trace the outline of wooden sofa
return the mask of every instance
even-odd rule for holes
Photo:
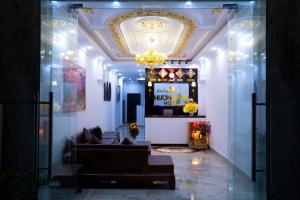
[[[170,156],[162,156],[150,155],[151,151],[150,142],[144,142],[137,142],[136,144],[128,145],[119,144],[103,145],[81,145],[73,149],[72,155],[74,155],[76,163],[82,165],[81,174],[82,186],[85,188],[118,187],[127,188],[131,187],[140,188],[162,188],[175,189],[175,183],[174,166]]]
[[[76,134],[67,142],[63,158],[63,166],[58,166],[57,174],[60,176],[53,177],[53,179],[62,180],[66,179],[68,174],[75,175],[80,182],[74,184],[86,188],[113,187],[121,187],[126,188],[131,187],[154,188],[162,188],[175,189],[175,183],[174,166],[170,156],[165,156],[151,155],[151,146],[150,142],[144,141],[138,141],[133,144],[119,144],[120,137],[118,132],[104,132],[101,136],[101,142],[97,144],[90,144],[85,138],[83,133]],[[75,165],[81,167],[76,172],[70,171],[67,175],[61,174],[62,169],[68,168],[67,165],[71,167]],[[90,128],[91,132],[95,128]]]

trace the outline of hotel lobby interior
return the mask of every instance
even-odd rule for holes
[[[234,3],[194,1],[169,2],[151,1],[77,1],[72,3],[67,1],[47,1],[42,4],[41,27],[41,51],[40,88],[38,112],[38,142],[37,159],[39,184],[38,191],[38,199],[151,199],[266,200],[266,88],[265,5],[254,1],[238,1]]]

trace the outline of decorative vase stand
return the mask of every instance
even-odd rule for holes
[[[206,150],[209,148],[208,135],[209,131],[210,133],[210,127],[209,122],[189,122],[189,142],[188,144],[189,148],[197,150]]]
[[[189,141],[188,147],[192,149],[199,150],[205,150],[209,149],[209,147],[208,143],[195,142]]]

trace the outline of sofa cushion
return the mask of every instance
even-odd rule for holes
[[[83,129],[83,133],[85,141],[87,141],[87,142],[91,140],[92,138],[92,134],[88,129],[84,128]]]
[[[129,138],[125,137],[120,144],[129,145],[130,145],[134,144]]]
[[[102,140],[102,131],[100,127],[98,126],[94,128],[89,129],[91,130],[89,131],[94,135],[100,140]]]
[[[79,133],[75,135],[74,134],[71,138],[71,142],[72,140],[73,144],[82,144],[86,142],[85,138],[82,132],[80,133]]]
[[[101,140],[100,140],[93,134],[91,138],[87,143],[90,144],[101,144]]]

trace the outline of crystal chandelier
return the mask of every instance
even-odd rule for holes
[[[148,50],[142,54],[137,54],[135,57],[136,62],[139,64],[149,66],[151,68],[152,68],[158,65],[163,64],[166,62],[167,56],[164,54],[158,52],[154,50]]]

